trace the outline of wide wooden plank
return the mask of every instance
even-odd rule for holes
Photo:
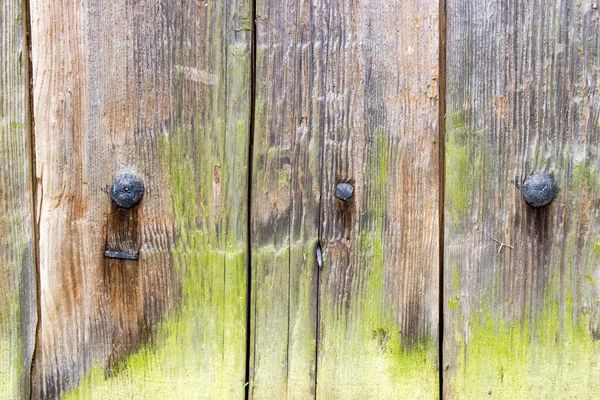
[[[41,324],[35,358],[35,397],[96,398],[243,398],[245,389],[246,327],[247,180],[250,109],[250,4],[241,1],[215,2],[148,0],[117,2],[105,0],[73,1],[31,0],[34,109],[40,229]],[[115,176],[130,173],[144,181],[145,193],[140,203],[129,210],[119,209],[110,199],[110,187]],[[104,250],[139,252],[139,260],[108,259]]]
[[[439,191],[438,78],[439,38],[438,3],[419,0],[391,3],[386,1],[322,2],[257,1],[257,38],[256,99],[252,209],[253,274],[252,285],[253,318],[252,397],[345,399],[382,398],[438,398],[437,364],[439,269]],[[356,193],[349,204],[333,196],[339,182],[352,182]]]
[[[20,0],[5,0],[0,5],[0,397],[9,399],[28,398],[30,387],[29,377],[37,324],[34,232],[33,225],[33,210],[30,131],[28,115],[28,53],[26,39],[25,11]]]
[[[372,1],[332,2],[327,4],[327,42],[323,44],[325,62],[321,72],[325,77],[322,103],[324,108],[322,200],[321,215],[324,262],[320,282],[317,393],[318,398],[360,399],[438,398],[438,383],[439,207],[439,136],[438,121],[439,99],[439,7],[437,2],[418,0],[396,2]],[[354,184],[354,196],[349,204],[333,196],[340,181]]]
[[[445,278],[444,397],[468,399],[565,398],[591,399],[600,397],[600,383],[597,372],[600,365],[600,320],[598,315],[600,300],[600,109],[600,12],[596,1],[521,1],[447,0],[447,96]],[[547,207],[533,208],[524,201],[521,189],[525,178],[537,172],[552,173],[561,191]]]

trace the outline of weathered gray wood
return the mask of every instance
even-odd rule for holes
[[[253,189],[253,312],[252,393],[255,398],[305,398],[315,396],[325,399],[438,397],[437,362],[439,270],[439,240],[438,41],[438,3],[414,0],[406,2],[368,1],[353,2],[257,1],[257,83]],[[346,204],[334,197],[337,182],[353,182],[356,191],[351,203]],[[324,256],[320,274],[316,251],[319,242]]]
[[[448,41],[447,96],[445,277],[444,398],[480,398],[600,398],[600,383],[597,372],[600,364],[599,320],[600,284],[600,95],[598,88],[600,73],[600,12],[596,1],[521,1],[447,0],[447,29]],[[530,174],[544,171],[553,174],[561,191],[550,205],[535,210],[523,200],[519,187]]]
[[[33,218],[33,202],[31,186],[31,153],[27,107],[28,59],[24,19],[24,11],[20,0],[5,0],[0,5],[0,397],[13,399],[29,397],[30,384],[29,379],[37,319]]]
[[[250,109],[250,3],[238,1],[214,2],[148,0],[119,2],[105,0],[73,1],[31,0],[34,107],[39,207],[41,307],[42,321],[36,355],[34,385],[36,398],[62,396],[66,398],[243,398],[245,389],[247,180]],[[132,173],[143,179],[146,191],[140,204],[123,213],[110,200],[109,189],[114,177],[122,173]],[[139,261],[104,258],[104,250],[139,251]]]
[[[314,397],[315,385],[318,266],[315,254],[318,240],[321,165],[320,160],[323,123],[322,94],[324,80],[315,74],[322,63],[322,47],[325,23],[320,4],[313,10],[309,3],[295,1],[257,1],[256,22],[257,45],[254,150],[252,205],[252,324],[251,381],[250,394],[252,398],[300,399]],[[306,24],[299,23],[315,18],[315,22]]]
[[[438,2],[411,0],[400,2],[379,1],[327,2],[327,39],[323,46],[323,67],[319,73],[325,76],[322,104],[324,108],[322,202],[322,243],[324,259],[320,288],[317,394],[319,398],[438,398],[437,368],[439,269],[439,143],[438,139],[439,9]],[[355,193],[350,204],[333,197],[337,182],[354,183]]]

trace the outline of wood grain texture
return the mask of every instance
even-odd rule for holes
[[[31,0],[31,10],[34,101],[40,242],[41,325],[38,335],[34,383],[36,398],[243,398],[245,379],[246,315],[246,224],[248,151],[250,108],[250,5],[244,1],[215,2],[145,0],[116,2],[106,0],[72,1]],[[131,173],[144,180],[145,192],[142,202],[123,214],[110,200],[109,189],[115,175]],[[104,259],[104,251],[112,246],[134,250],[138,246],[140,261]]]
[[[285,1],[258,1],[256,11],[256,74],[255,125],[253,151],[252,232],[252,276],[251,379],[250,398],[302,399],[314,397],[315,387],[318,267],[315,253],[318,243],[321,164],[323,77],[317,74],[322,63],[325,21],[320,4],[313,10],[309,2]]]
[[[255,398],[301,398],[316,397],[326,399],[399,398],[437,398],[438,277],[439,207],[438,76],[438,3],[414,0],[406,2],[368,1],[341,2],[257,1],[257,83],[252,206],[253,254],[253,310],[252,393]],[[356,192],[349,205],[334,197],[337,182],[353,182]],[[320,273],[315,249],[320,244],[325,260]]]
[[[29,379],[35,336],[35,329],[37,321],[33,218],[33,200],[31,187],[32,165],[27,108],[28,58],[24,19],[24,11],[20,0],[7,0],[0,3],[0,397],[13,399],[29,397]]]
[[[325,82],[323,97],[324,116],[322,177],[321,240],[325,259],[320,284],[317,393],[318,398],[360,399],[365,398],[438,398],[437,366],[439,271],[439,144],[438,140],[439,8],[437,2],[411,0],[399,2],[379,1],[331,2],[327,4],[328,34],[323,53]],[[337,182],[354,183],[355,194],[349,204],[334,197]]]
[[[600,12],[596,1],[519,1],[447,0],[447,96],[445,276],[444,398],[567,398],[590,399],[600,397],[600,383],[597,372],[600,361],[599,323],[600,285],[600,95],[598,88],[600,76]],[[519,187],[530,174],[544,171],[553,174],[561,191],[550,205],[535,210],[524,201]],[[511,245],[501,247],[495,240]]]

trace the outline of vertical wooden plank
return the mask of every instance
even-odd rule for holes
[[[598,306],[600,299],[600,95],[598,88],[600,73],[600,12],[595,1],[519,1],[448,0],[447,28],[448,42],[447,95],[445,279],[444,398],[599,398],[600,390],[597,372],[600,361]],[[535,172],[547,172],[553,175],[560,189],[558,196],[545,208],[532,208],[523,200],[520,188],[527,177]]]
[[[41,325],[36,356],[35,395],[44,398],[241,398],[245,397],[247,177],[250,104],[250,5],[244,1],[213,2],[148,0],[117,2],[105,0],[71,1],[31,0],[34,106],[40,224]],[[115,175],[133,173],[145,182],[143,201],[121,216],[108,195]],[[139,261],[104,258],[104,251],[110,246],[125,248],[139,242]],[[123,237],[131,238],[130,244],[113,243]],[[132,230],[120,235],[114,228]]]
[[[439,271],[439,144],[438,138],[439,6],[435,1],[413,0],[398,2],[372,1],[332,2],[328,4],[328,32],[322,72],[326,77],[323,95],[324,116],[322,177],[322,245],[325,259],[320,284],[317,396],[321,398],[360,399],[437,398],[439,394],[437,366]],[[354,184],[354,196],[349,204],[333,196],[340,181]]]
[[[438,195],[438,3],[415,0],[406,2],[368,1],[345,2],[257,1],[257,64],[256,127],[254,144],[253,209],[253,318],[252,389],[254,398],[306,398],[315,395],[323,399],[437,397],[438,273]],[[353,182],[356,192],[350,204],[334,198],[338,182]],[[319,244],[324,258],[320,273],[317,252]]]
[[[7,0],[0,3],[0,393],[4,398],[29,398],[29,380],[37,320],[35,264],[34,258],[33,203],[31,184],[31,167],[28,118],[27,111],[28,53],[24,25],[24,11],[20,0]]]
[[[252,276],[251,381],[250,398],[304,399],[314,397],[315,387],[317,302],[318,268],[316,254],[318,243],[319,204],[321,194],[320,181],[320,159],[322,136],[323,77],[319,73],[323,60],[324,5],[301,1],[258,1],[256,11],[256,81],[252,192]]]

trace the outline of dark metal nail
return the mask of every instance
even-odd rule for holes
[[[338,199],[348,202],[352,197],[354,192],[354,188],[352,184],[348,183],[338,183],[337,185],[335,194]]]
[[[122,174],[114,179],[111,189],[111,197],[119,207],[126,208],[131,208],[140,201],[144,193],[144,185],[142,181],[138,179],[133,175],[129,174]]]
[[[522,187],[523,195],[527,203],[534,207],[541,207],[550,203],[556,196],[559,190],[555,180],[550,174],[543,172],[545,173],[537,173],[528,177],[525,181]]]
[[[136,254],[131,254],[124,252],[109,250],[104,251],[104,256],[108,258],[119,259],[134,260],[138,260],[140,255]]]

